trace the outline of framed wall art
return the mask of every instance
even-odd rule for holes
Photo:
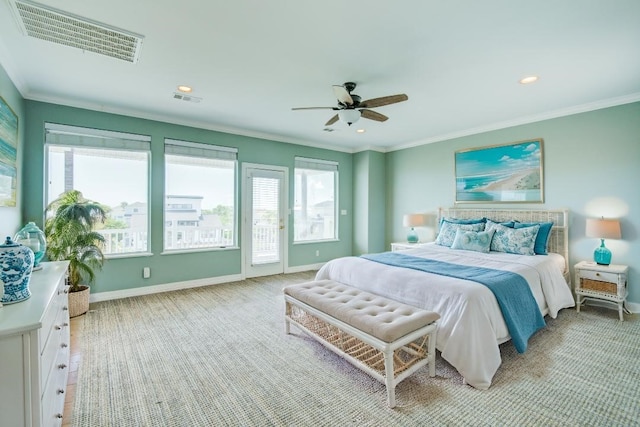
[[[18,128],[18,118],[1,96],[0,99],[0,207],[16,207],[17,178],[17,168],[16,164],[17,160]]]
[[[540,203],[544,202],[543,181],[543,140],[539,138],[498,145],[455,151],[455,203]]]

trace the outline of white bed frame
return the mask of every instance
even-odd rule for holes
[[[549,252],[557,253],[563,256],[565,260],[565,269],[563,273],[568,285],[571,285],[571,275],[569,271],[569,226],[568,215],[569,211],[565,209],[551,210],[498,209],[484,208],[463,208],[453,207],[451,208],[440,208],[438,212],[438,225],[443,217],[449,217],[461,219],[483,218],[487,218],[497,222],[503,222],[512,220],[516,220],[520,222],[553,222],[548,244],[548,248]]]

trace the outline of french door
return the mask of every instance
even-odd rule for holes
[[[287,243],[286,188],[287,169],[274,166],[243,164],[243,189],[244,199],[242,208],[243,218],[243,227],[242,231],[244,268],[245,277],[254,277],[284,273]]]

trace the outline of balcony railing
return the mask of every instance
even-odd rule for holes
[[[165,231],[165,250],[194,249],[216,247],[232,246],[234,242],[233,230],[217,227],[175,227]],[[105,240],[103,251],[105,255],[134,253],[139,252],[148,252],[147,243],[148,245],[147,231],[138,229],[103,229],[97,231],[104,236]]]

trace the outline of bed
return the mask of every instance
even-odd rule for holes
[[[524,339],[524,348],[519,334],[512,324],[533,315],[539,317],[548,316],[555,318],[561,309],[575,306],[569,283],[568,224],[568,210],[504,210],[451,208],[439,210],[440,234],[444,235],[446,226],[442,219],[448,219],[457,224],[484,218],[490,219],[491,227],[496,228],[495,223],[506,224],[516,221],[523,225],[551,223],[545,255],[525,255],[493,251],[485,252],[475,250],[453,249],[442,242],[423,245],[419,247],[391,253],[339,258],[326,263],[317,273],[316,280],[330,279],[407,304],[439,313],[441,317],[435,345],[442,355],[462,376],[467,384],[479,389],[488,389],[501,363],[499,345],[517,336],[518,340],[513,340],[520,352],[525,351],[528,337]],[[535,301],[531,310],[516,309],[516,318],[504,308],[500,295],[486,286],[475,281],[477,277],[445,273],[399,263],[396,259],[423,263],[446,264],[461,272],[478,270],[494,272],[524,281]],[[456,234],[470,234],[468,227]],[[397,257],[392,261],[387,261],[390,256]],[[535,227],[527,232],[540,229]]]

